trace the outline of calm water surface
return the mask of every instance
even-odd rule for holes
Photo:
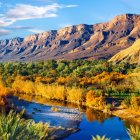
[[[74,106],[70,105],[65,105],[65,107],[63,103],[54,102],[50,102],[43,100],[42,104],[21,100],[17,100],[19,99],[14,97],[9,99],[10,103],[14,103],[14,105],[19,107],[21,110],[21,108],[25,108],[27,113],[36,122],[42,121],[43,122],[49,122],[51,126],[60,126],[70,128],[79,128],[79,132],[72,134],[68,137],[63,140],[91,140],[91,137],[97,135],[105,135],[112,140],[130,140],[130,139],[126,131],[126,126],[129,126],[129,123],[123,121],[117,117],[111,117],[107,115],[100,112],[94,111],[90,109],[86,109],[86,111],[84,111]],[[52,112],[51,108],[53,107],[57,107],[62,111],[58,112]]]

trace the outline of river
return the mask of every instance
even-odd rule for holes
[[[129,127],[129,123],[120,119],[120,118],[112,116],[110,116],[101,112],[90,109],[89,108],[85,109],[73,105],[65,104],[61,102],[57,102],[44,100],[43,99],[39,100],[38,98],[39,103],[36,102],[37,99],[26,101],[28,100],[20,100],[16,97],[11,97],[13,98],[9,98],[9,102],[20,109],[24,108],[26,111],[27,115],[31,118],[36,122],[41,122],[39,121],[45,122],[49,122],[50,126],[60,126],[64,128],[73,128],[78,130],[77,132],[72,134],[67,137],[61,139],[68,140],[91,140],[92,136],[101,135],[107,135],[105,136],[112,139],[110,140],[130,140],[130,139],[127,133],[127,127]],[[57,109],[60,111],[54,112],[52,109],[52,107]],[[39,102],[42,101],[44,102]]]

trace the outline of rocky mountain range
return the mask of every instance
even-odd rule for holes
[[[53,30],[45,32],[39,34],[35,34],[28,36],[24,38],[17,38],[4,40],[0,40],[0,61],[25,61],[55,59],[65,59],[69,60],[80,59],[108,59],[110,58],[119,52],[130,47],[136,40],[140,38],[140,15],[132,14],[126,14],[124,15],[117,16],[110,21],[105,23],[101,23],[92,25],[88,25],[84,24],[67,27],[59,30]]]

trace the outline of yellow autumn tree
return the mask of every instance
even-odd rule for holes
[[[8,94],[8,90],[7,89],[3,84],[1,80],[0,81],[0,105],[4,105],[6,102],[6,97]]]

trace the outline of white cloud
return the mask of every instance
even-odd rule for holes
[[[79,6],[77,5],[68,5],[65,7],[70,8],[74,8]]]
[[[62,8],[61,5],[60,5],[56,3],[53,3],[55,4],[44,6],[36,6],[21,4],[16,5],[16,7],[9,10],[6,14],[7,15],[5,15],[8,20],[24,20],[28,19],[41,18],[56,17],[57,15],[56,13],[58,9]]]
[[[10,25],[11,25],[17,21],[24,20],[33,19],[44,18],[48,18],[57,17],[58,15],[57,13],[59,9],[68,8],[78,7],[76,6],[78,5],[66,5],[55,3],[51,3],[53,4],[42,6],[35,6],[27,4],[16,4],[15,7],[11,7],[11,4],[8,11],[4,13],[0,14],[0,28],[6,27]],[[16,29],[28,29],[30,32],[37,33],[45,32],[42,30],[34,29],[27,27],[19,26],[15,26],[17,27],[6,28],[9,29],[13,30]],[[10,34],[11,33],[7,30],[0,29],[0,36],[8,34]],[[0,3],[0,7],[2,5],[1,1]]]
[[[57,17],[57,12],[59,9],[66,8],[70,8],[77,7],[77,5],[62,5],[57,3],[53,3],[53,4],[45,6],[35,6],[23,4],[17,4],[16,7],[13,8],[9,10],[6,14],[7,15],[5,15],[8,20],[24,20],[29,19],[40,18],[44,18]]]
[[[0,29],[0,36],[9,35],[10,33],[10,31],[2,29],[1,31]]]
[[[35,29],[29,29],[28,31],[32,32],[33,33],[40,33],[45,32],[45,30]]]
[[[42,18],[46,18],[57,17],[57,12],[59,9],[68,8],[77,7],[77,5],[64,5],[56,3],[54,3],[49,5],[43,6],[36,6],[25,4],[18,4],[14,7],[9,9],[5,14],[1,14],[0,17],[0,27],[8,26],[12,24],[17,21],[22,20],[33,19]]]
[[[0,19],[0,28],[8,26],[14,23],[16,21],[12,20],[8,21],[6,20]]]
[[[30,26],[11,26],[13,27],[9,27],[8,29],[15,30],[28,29],[32,29],[32,27]]]

